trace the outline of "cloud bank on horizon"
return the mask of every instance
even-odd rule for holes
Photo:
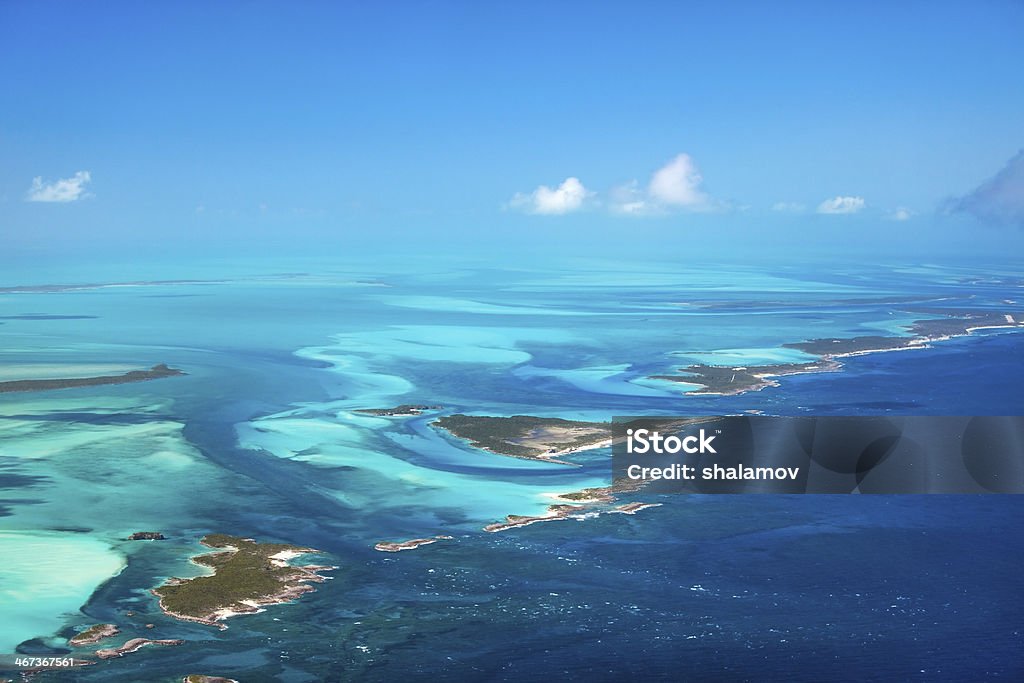
[[[635,179],[610,189],[605,199],[597,192],[586,187],[578,177],[570,176],[555,187],[541,185],[529,193],[517,192],[504,207],[538,215],[564,215],[595,207],[605,208],[612,214],[640,216],[665,215],[674,212],[699,212],[728,211],[734,207],[730,203],[711,197],[703,188],[703,176],[690,154],[680,153],[653,172],[647,184],[643,186]],[[984,223],[1024,227],[1024,150],[1020,150],[992,177],[967,194],[947,200],[941,207],[947,213],[969,214]],[[82,170],[69,177],[46,182],[42,176],[33,177],[24,201],[38,203],[69,203],[92,197],[87,188],[92,179],[90,171]],[[821,201],[813,210],[822,215],[848,215],[860,213],[869,206],[864,197],[853,195],[838,195]],[[881,214],[883,219],[899,222],[909,221],[919,214],[904,206],[898,206]],[[774,212],[801,214],[809,208],[801,202],[779,201],[769,208]]]
[[[1024,229],[1024,150],[1019,150],[996,175],[966,195],[949,201],[946,209],[954,213],[967,213],[983,221],[1000,225],[1013,225]]]
[[[653,172],[647,184],[643,186],[636,179],[612,188],[603,201],[597,192],[586,188],[578,177],[570,176],[554,189],[542,184],[530,193],[517,192],[505,206],[532,214],[549,215],[562,215],[597,206],[606,207],[611,213],[638,216],[663,215],[674,212],[706,212],[730,210],[733,206],[728,202],[713,198],[703,188],[703,176],[693,158],[688,153],[679,153],[662,166]],[[837,215],[858,213],[868,206],[864,197],[839,195],[824,200],[816,208],[816,213]],[[799,202],[778,202],[771,207],[776,212],[802,213],[807,207]],[[903,206],[890,212],[889,217],[895,220],[907,220],[914,214]]]
[[[26,195],[26,201],[33,202],[56,203],[63,203],[72,202],[89,197],[86,187],[91,180],[91,175],[89,171],[78,171],[71,178],[58,179],[52,182],[46,183],[40,175],[33,178],[31,185]]]
[[[542,184],[530,193],[516,193],[505,206],[532,214],[563,215],[594,207],[603,207],[613,214],[640,216],[685,212],[727,211],[734,207],[729,203],[712,198],[703,188],[703,176],[690,154],[680,153],[655,171],[644,187],[635,179],[611,189],[607,194],[607,199],[601,199],[599,193],[586,188],[577,176],[568,177],[555,189]],[[948,200],[943,206],[946,213],[967,213],[984,223],[1024,227],[1024,150],[1019,150],[997,174],[966,195]],[[857,195],[837,195],[820,201],[813,211],[822,215],[850,215],[862,212],[869,206],[865,198]],[[911,220],[920,214],[905,206],[898,206],[880,213],[885,220],[903,222]],[[780,200],[769,208],[774,212],[800,214],[808,209],[804,203]]]

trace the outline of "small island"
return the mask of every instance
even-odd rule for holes
[[[299,566],[289,564],[290,560],[304,554],[318,552],[314,549],[275,543],[259,543],[251,539],[211,533],[201,540],[202,545],[222,551],[196,556],[192,561],[213,570],[214,574],[187,579],[173,578],[152,591],[159,599],[159,607],[174,618],[227,628],[220,622],[233,616],[258,612],[266,606],[289,602],[314,589],[309,583],[322,582],[327,579],[318,572],[333,570],[337,567],[311,565]]]
[[[96,624],[78,633],[69,639],[69,644],[74,647],[80,647],[92,645],[104,639],[117,635],[120,631],[116,625],[112,624]]]
[[[115,648],[100,649],[95,652],[96,656],[101,659],[110,659],[120,657],[137,651],[146,646],[151,645],[174,646],[182,645],[185,641],[178,639],[160,639],[154,640],[142,638],[134,638]]]
[[[1024,328],[1024,322],[1020,313],[945,311],[924,309],[917,311],[942,316],[914,321],[907,329],[911,335],[906,337],[869,335],[846,338],[825,338],[782,344],[784,348],[798,350],[818,358],[807,362],[735,367],[696,364],[680,368],[678,375],[654,375],[649,378],[680,383],[699,385],[697,389],[685,393],[695,395],[734,395],[779,386],[775,378],[790,375],[838,371],[842,369],[841,358],[884,352],[928,348],[930,343],[966,336],[978,330],[989,329]]]
[[[621,505],[606,512],[609,514],[619,513],[620,514],[634,515],[642,510],[655,507],[659,507],[663,504],[659,503],[634,502]]]
[[[427,411],[440,409],[442,406],[438,406],[411,404],[403,404],[392,408],[358,409],[352,411],[357,413],[376,416],[387,417],[405,417],[418,416]]]
[[[642,489],[645,485],[644,481],[621,478],[614,480],[611,486],[586,488],[578,491],[562,493],[557,496],[558,499],[570,501],[576,503],[599,504],[608,504],[617,500],[616,494],[624,494],[633,493]]]
[[[147,531],[133,532],[127,539],[131,541],[142,540],[165,540],[165,536],[159,532]]]
[[[454,537],[445,535],[440,535],[428,538],[421,538],[398,542],[381,541],[374,546],[376,550],[383,552],[398,552],[417,548],[421,546],[435,543],[441,540],[450,540]]]
[[[483,530],[490,533],[495,533],[538,523],[571,519],[584,519],[598,515],[615,513],[633,515],[640,511],[648,508],[661,506],[657,503],[633,502],[611,507],[592,508],[588,505],[555,504],[548,507],[546,514],[533,516],[513,515],[507,515],[505,521],[484,525]],[[601,502],[605,503],[616,500],[612,498]]]
[[[493,533],[530,525],[535,523],[562,520],[572,518],[575,514],[580,513],[586,508],[582,506],[562,504],[549,505],[546,515],[525,516],[521,515],[507,515],[505,521],[489,524],[483,527],[484,531]]]
[[[169,377],[186,375],[182,370],[169,367],[165,364],[158,364],[147,370],[134,370],[118,375],[73,378],[33,379],[5,381],[0,382],[0,393],[28,392],[105,385],[112,385],[147,381]]]
[[[519,415],[508,417],[478,416],[455,414],[437,419],[431,424],[469,442],[474,447],[500,455],[533,460],[571,464],[557,459],[562,456],[582,450],[610,446],[612,440],[610,423],[573,421],[565,419]]]

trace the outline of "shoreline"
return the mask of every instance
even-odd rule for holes
[[[479,446],[469,443],[475,448],[496,455],[540,462],[548,462],[573,467],[581,467],[581,464],[559,459],[565,456],[585,451],[593,450],[613,446],[613,439],[608,438],[601,441],[577,446],[568,447],[562,450],[536,455],[524,455],[504,453],[485,446]]]
[[[963,323],[977,319],[969,317],[916,320],[909,329],[920,334],[907,337],[866,336],[847,338],[828,338],[782,344],[783,348],[796,349],[818,357],[815,361],[748,366],[718,366],[703,364],[694,364],[680,369],[678,375],[652,375],[647,378],[694,385],[700,388],[683,392],[684,395],[732,396],[779,386],[775,378],[804,374],[813,374],[842,371],[844,366],[840,359],[890,352],[929,349],[936,343],[968,337],[978,330],[1018,330],[1024,328],[1024,322],[1016,320],[1019,314],[998,313],[997,318],[978,324],[966,324],[958,330],[946,330],[957,321]],[[832,351],[827,348],[832,345],[851,347]],[[940,333],[931,332],[933,328],[943,329]]]
[[[265,595],[250,599],[241,599],[229,606],[217,609],[206,616],[189,615],[173,611],[167,607],[162,596],[158,596],[158,605],[163,613],[177,619],[216,627],[222,630],[227,630],[228,626],[222,622],[236,616],[266,612],[266,607],[293,602],[306,593],[316,591],[315,587],[303,583],[300,585],[292,586],[275,593]],[[314,573],[320,571],[329,571],[339,568],[335,566],[321,566],[315,565],[297,566],[287,565],[295,569],[307,571],[310,573],[298,581],[321,583],[330,578]],[[175,585],[168,582],[163,585]]]
[[[579,505],[557,504],[549,506],[547,514],[531,516],[507,515],[505,522],[495,522],[484,526],[483,530],[489,533],[495,533],[523,527],[538,523],[573,519],[579,521],[607,514],[622,514],[633,515],[645,509],[662,506],[662,503],[631,502],[605,509],[596,509],[586,504]]]
[[[614,442],[614,438],[608,438],[600,441],[573,447],[569,447],[564,450],[549,454],[550,456],[559,457],[575,453],[603,448],[611,447]],[[578,467],[582,465],[576,463],[564,463],[569,465]]]
[[[331,565],[291,565],[290,560],[303,555],[320,552],[314,549],[280,544],[260,544],[251,539],[212,534],[202,538],[201,543],[218,551],[191,557],[190,562],[211,570],[210,574],[183,579],[172,577],[150,592],[158,598],[158,606],[163,613],[177,619],[227,629],[223,622],[231,617],[262,612],[269,606],[293,602],[304,594],[316,590],[310,583],[322,583],[331,578],[320,574],[339,568]],[[235,591],[236,595],[225,604],[200,605],[187,613],[168,604],[168,600],[201,602],[209,599],[206,593],[211,585],[222,591]],[[264,592],[256,592],[252,582],[265,584]],[[270,587],[276,582],[276,590]],[[230,573],[230,579],[224,576]]]

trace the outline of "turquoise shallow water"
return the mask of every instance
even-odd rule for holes
[[[666,673],[681,659],[736,673],[770,670],[781,647],[789,656],[841,642],[900,643],[896,630],[928,627],[932,638],[952,637],[933,624],[970,620],[1021,587],[979,530],[1019,511],[1015,500],[959,501],[672,500],[639,514],[554,522],[494,535],[480,529],[508,514],[540,514],[555,494],[608,483],[607,451],[589,451],[573,456],[576,467],[518,460],[477,451],[430,428],[431,414],[409,419],[380,419],[352,411],[408,403],[439,404],[441,413],[528,414],[601,421],[618,414],[712,414],[759,410],[780,413],[1021,413],[1021,334],[983,333],[918,351],[852,358],[844,373],[786,378],[779,388],[733,397],[686,396],[687,386],[645,379],[692,362],[762,364],[805,359],[781,344],[816,337],[898,332],[919,306],[1005,307],[1022,284],[1011,279],[969,284],[963,268],[833,269],[723,267],[697,272],[581,261],[569,268],[487,269],[472,264],[404,263],[373,271],[327,263],[161,266],[148,279],[199,281],[0,294],[0,377],[80,375],[97,368],[147,367],[164,361],[189,375],[139,384],[0,395],[0,550],[13,559],[0,570],[0,651],[64,653],[70,629],[99,621],[118,622],[126,634],[186,638],[183,647],[147,650],[66,676],[82,680],[172,680],[186,673],[237,674],[243,680],[388,680],[398,673],[427,680],[446,669],[473,679],[565,675],[559,657],[594,657],[596,638],[609,658],[586,670],[597,681],[620,665],[637,675]],[[148,590],[170,576],[192,576],[198,537],[216,531],[311,545],[340,568],[333,579],[296,604],[233,620],[225,632],[161,616]],[[1021,639],[1002,627],[1020,614],[1005,607],[995,621],[991,670],[1010,674],[1015,663],[996,655]],[[455,539],[396,556],[375,552],[373,543],[439,534]],[[868,550],[875,542],[912,548],[883,581]],[[125,283],[143,272],[76,272],[77,283]],[[6,285],[68,283],[60,280],[5,272]],[[158,544],[123,540],[137,530],[161,530],[169,539]],[[909,577],[933,566],[947,567],[921,585]],[[903,677],[915,664],[897,657],[890,674]],[[965,589],[961,579],[973,570],[987,579]],[[521,662],[508,648],[509,633],[522,641]],[[1020,532],[1006,528],[1008,548],[1020,550]],[[786,604],[790,616],[772,618],[771,604]],[[987,557],[983,570],[969,564],[971,554]],[[851,557],[836,538],[866,552]],[[841,632],[816,618],[830,612]],[[944,671],[971,672],[946,660]]]
[[[99,585],[116,575],[124,566],[124,557],[103,540],[76,532],[32,531],[0,531],[0,544],[4,551],[4,562],[0,572],[0,604],[2,604],[5,626],[0,636],[0,651],[11,653],[27,633],[40,634],[53,633],[64,625],[65,619],[74,618],[83,603]]]

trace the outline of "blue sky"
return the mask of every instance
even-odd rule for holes
[[[393,239],[410,243],[472,242],[483,249],[522,241],[607,245],[642,238],[681,248],[813,244],[828,251],[885,246],[994,253],[1022,246],[1024,162],[1011,162],[1024,144],[1024,8],[1021,2],[693,3],[420,3],[348,3],[0,3],[0,243],[15,251],[199,248],[302,249]],[[983,187],[1003,171],[996,193]]]

